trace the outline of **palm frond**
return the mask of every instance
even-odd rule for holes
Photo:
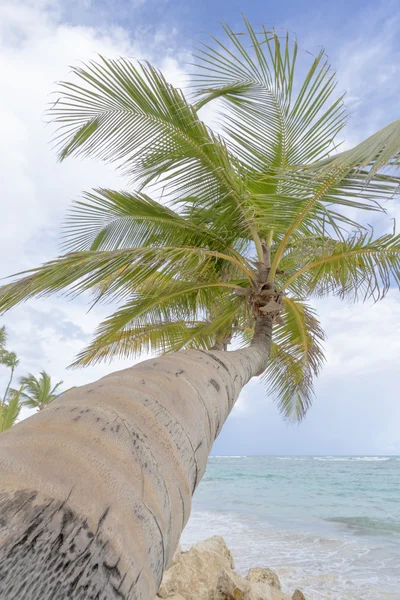
[[[351,231],[364,229],[362,225],[342,212],[340,207],[349,207],[353,209],[383,211],[375,198],[385,199],[385,191],[383,187],[377,186],[356,196],[356,189],[344,188],[331,189],[323,195],[313,194],[313,184],[301,189],[283,190],[279,193],[275,192],[270,193],[266,191],[252,195],[252,202],[254,213],[254,223],[261,236],[265,238],[268,231],[273,230],[275,241],[282,240],[276,264],[278,266],[289,240],[295,237],[300,238],[314,236],[322,236],[328,230],[340,237]],[[391,187],[387,195],[391,197],[393,191]],[[365,198],[363,203],[363,193]]]
[[[3,325],[0,329],[0,361],[2,353],[5,349],[5,348],[7,341],[7,336],[6,327]]]
[[[15,352],[5,351],[3,351],[0,356],[0,363],[7,367],[12,369],[13,370],[18,366],[19,362],[19,360]]]
[[[166,275],[184,280],[211,281],[215,279],[215,264],[217,260],[235,265],[239,271],[250,279],[253,275],[246,265],[247,261],[243,258],[239,260],[226,254],[201,248],[179,247],[136,248],[111,251],[98,251],[71,253],[49,262],[38,268],[19,274],[26,276],[0,288],[0,310],[4,311],[34,296],[40,297],[65,290],[67,295],[75,296],[89,290],[96,289],[106,283],[105,289],[102,293],[102,297],[126,297],[127,290],[132,290],[151,276],[154,284],[158,275],[163,282]]]
[[[64,383],[63,380],[61,380],[52,387],[49,393],[50,397],[54,397],[54,399],[60,395],[60,393],[56,393],[60,386]]]
[[[22,405],[32,409],[42,410],[49,404],[57,398],[58,394],[54,393],[64,381],[60,381],[52,387],[51,377],[45,370],[40,373],[39,379],[29,372],[28,376],[21,377],[20,381],[22,388],[21,394],[22,401]]]
[[[240,306],[244,301],[242,297],[232,294],[232,290],[239,287],[232,284],[220,282],[198,284],[179,282],[170,282],[168,286],[159,289],[157,293],[147,290],[142,294],[136,293],[135,297],[104,321],[97,330],[93,342],[81,352],[72,366],[81,366],[116,357],[123,358],[132,358],[145,351],[163,353],[184,348],[200,347],[204,348],[213,346],[218,336],[226,334],[232,330],[232,326],[240,311]]]
[[[275,275],[288,243],[294,237],[304,234],[308,235],[310,230],[309,223],[313,225],[315,231],[322,233],[327,223],[337,233],[344,229],[361,229],[359,223],[354,222],[340,212],[341,206],[359,210],[386,212],[380,203],[391,198],[400,191],[400,176],[377,174],[371,181],[366,182],[364,172],[354,173],[346,175],[342,172],[334,171],[329,175],[322,177],[315,177],[311,172],[303,171],[294,173],[288,181],[288,185],[300,190],[300,194],[304,194],[302,201],[298,202],[297,211],[293,210],[293,219],[291,223],[287,222],[287,228],[278,246],[272,263],[271,278]]]
[[[70,367],[73,368],[96,364],[103,361],[111,361],[116,358],[131,359],[146,353],[164,353],[183,345],[183,341],[196,334],[202,322],[192,322],[185,320],[181,321],[153,323],[143,326],[127,327],[108,336],[106,341],[100,337],[95,337],[89,345],[80,352]]]
[[[217,249],[224,251],[229,248],[227,237],[230,231],[218,232],[212,226],[206,226],[196,221],[192,209],[190,217],[180,214],[142,193],[133,194],[105,189],[100,189],[84,195],[84,200],[75,203],[64,226],[64,248],[68,251],[99,250],[114,250],[122,248],[129,248],[155,246],[192,246]]]
[[[233,148],[242,161],[256,171],[263,172],[268,169],[294,164],[303,164],[325,156],[334,146],[334,140],[346,122],[347,116],[341,97],[332,97],[336,87],[335,75],[331,70],[323,50],[313,59],[300,87],[294,76],[298,58],[298,43],[287,33],[282,39],[274,30],[269,31],[262,27],[257,33],[245,18],[245,33],[236,33],[227,25],[223,25],[227,40],[225,44],[214,38],[215,48],[204,44],[196,54],[198,71],[194,75],[196,82],[195,88],[200,99],[196,106],[200,107],[216,98],[224,101],[223,110],[219,114],[226,134],[233,143]]]
[[[285,297],[284,302],[283,324],[274,326],[274,337],[269,364],[262,377],[268,393],[272,395],[278,404],[278,408],[285,418],[296,421],[303,419],[312,402],[314,393],[313,383],[325,360],[321,344],[324,339],[324,334],[318,321],[314,310],[307,304],[299,300]]]
[[[330,294],[338,295],[343,298],[349,298],[355,301],[360,297],[364,300],[372,297],[376,300],[384,296],[393,284],[400,286],[400,235],[387,234],[374,239],[372,234],[357,234],[346,240],[328,244],[320,248],[320,254],[316,253],[311,261],[307,262],[300,268],[297,260],[297,268],[292,276],[282,285],[296,293],[301,292],[308,295],[324,296]]]
[[[389,169],[400,166],[400,120],[396,120],[372,135],[351,149],[342,152],[322,161],[318,165],[314,165],[320,175],[323,175],[337,170],[346,174],[363,172],[364,180],[369,181],[384,169]]]
[[[276,252],[271,273],[273,279],[289,239],[295,235],[319,234],[327,220],[338,235],[347,227],[347,231],[360,226],[334,207],[350,207],[355,209],[382,210],[380,202],[393,196],[399,188],[400,178],[379,175],[377,171],[384,164],[394,165],[392,158],[396,153],[396,138],[398,127],[394,124],[355,151],[350,162],[349,153],[343,153],[343,158],[321,158],[334,147],[334,140],[346,121],[346,114],[341,98],[333,98],[335,79],[322,52],[314,59],[301,87],[297,91],[294,73],[298,57],[297,42],[286,35],[282,41],[275,31],[262,30],[257,33],[245,19],[246,33],[237,34],[226,25],[227,45],[215,40],[216,48],[205,46],[198,54],[200,72],[196,74],[196,90],[201,99],[199,106],[217,98],[226,102],[221,117],[228,139],[234,140],[233,151],[248,168],[248,185],[252,192],[250,203],[255,213],[254,226],[263,235],[272,229],[277,239],[280,232],[284,233]],[[378,147],[385,147],[385,153],[380,153],[377,168],[369,169]],[[346,157],[347,167],[343,166]]]
[[[0,432],[8,429],[12,427],[15,423],[19,416],[22,406],[21,401],[22,387],[18,390],[10,389],[8,393],[7,402],[0,404]]]
[[[233,166],[235,160],[230,154],[223,139],[214,133],[198,118],[196,109],[186,101],[182,92],[168,83],[159,71],[147,63],[135,64],[123,59],[113,60],[100,57],[99,62],[91,61],[84,66],[71,70],[80,83],[64,82],[59,85],[59,97],[50,110],[53,120],[60,125],[56,143],[60,150],[59,156],[61,161],[72,154],[90,156],[109,162],[116,162],[122,169],[144,185],[155,183],[176,198],[193,197],[207,205],[218,201],[224,214],[235,220],[236,226],[249,233],[251,227],[243,203],[244,187]]]

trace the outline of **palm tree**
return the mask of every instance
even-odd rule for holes
[[[5,349],[7,338],[7,334],[5,325],[0,328],[0,359],[1,361],[1,356]]]
[[[3,350],[1,357],[1,363],[5,366],[11,369],[10,379],[9,379],[2,402],[3,406],[6,402],[8,394],[13,378],[15,369],[19,364],[19,360],[15,352],[11,352]]]
[[[75,80],[61,84],[60,96],[51,111],[60,128],[60,160],[72,155],[90,156],[118,164],[139,186],[134,193],[95,189],[74,206],[65,228],[65,255],[17,278],[0,291],[0,308],[6,310],[28,298],[66,290],[73,295],[92,290],[94,302],[120,301],[122,305],[101,324],[92,343],[77,356],[76,367],[119,356],[130,358],[147,350],[164,355],[107,376],[98,382],[70,390],[47,409],[18,425],[0,441],[0,469],[10,481],[2,496],[3,544],[0,554],[0,591],[7,600],[21,597],[21,592],[43,598],[152,599],[190,513],[191,497],[205,470],[210,449],[245,383],[260,374],[286,418],[302,419],[313,399],[312,383],[323,362],[323,332],[309,300],[331,294],[350,299],[380,298],[400,280],[399,235],[390,232],[377,236],[348,215],[383,211],[380,202],[393,197],[399,186],[400,122],[394,122],[353,148],[337,153],[337,139],[348,118],[341,97],[335,97],[335,78],[322,52],[314,58],[302,81],[297,73],[298,42],[263,29],[256,33],[246,21],[246,36],[225,27],[227,42],[199,49],[193,96],[190,102],[151,65],[104,59],[74,69]],[[206,103],[216,103],[222,133],[215,133],[201,121],[198,113]],[[223,352],[232,339],[238,350]]]
[[[23,391],[23,386],[21,386],[19,390],[10,390],[7,397],[6,401],[0,404],[0,433],[12,427],[16,422],[19,416],[22,406],[21,400],[21,395]]]
[[[0,364],[6,365],[7,362],[8,352],[6,349],[7,338],[7,334],[6,327],[3,325],[0,329]],[[4,401],[3,399],[1,402],[0,400],[0,405],[2,405]]]
[[[29,408],[36,409],[40,411],[44,409],[53,401],[57,398],[59,394],[54,393],[64,381],[60,381],[52,387],[51,378],[45,371],[41,371],[39,379],[30,373],[28,376],[21,377],[20,382],[24,389],[22,396],[23,400],[22,404]]]

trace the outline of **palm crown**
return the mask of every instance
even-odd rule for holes
[[[6,431],[6,430],[11,428],[16,422],[20,414],[22,407],[21,397],[23,390],[23,385],[18,390],[12,389],[7,389],[6,401],[0,403],[0,432]]]
[[[52,386],[51,378],[45,371],[41,371],[39,379],[30,373],[28,376],[21,377],[20,382],[22,387],[21,396],[23,405],[29,408],[35,408],[39,410],[43,410],[49,404],[56,399],[59,394],[55,393],[63,382],[61,381]]]
[[[60,160],[73,155],[90,156],[115,163],[136,182],[136,193],[99,189],[86,194],[71,210],[64,229],[65,255],[27,273],[1,289],[0,308],[6,309],[34,295],[44,295],[66,289],[72,296],[92,289],[95,301],[119,301],[122,305],[100,325],[92,343],[78,355],[75,365],[85,365],[116,356],[130,357],[145,350],[160,352],[193,347],[208,348],[227,344],[233,335],[238,344],[248,344],[257,314],[267,314],[275,321],[271,359],[263,378],[285,416],[303,417],[312,399],[312,381],[323,363],[323,332],[308,299],[333,294],[354,299],[384,296],[392,283],[400,283],[399,236],[393,233],[376,237],[359,223],[349,218],[347,208],[382,212],[381,201],[396,194],[400,179],[395,172],[400,156],[400,122],[393,123],[350,150],[338,153],[336,140],[348,117],[341,97],[335,97],[335,78],[322,52],[314,58],[301,83],[296,75],[298,44],[287,35],[283,40],[273,31],[256,32],[246,21],[246,32],[238,34],[225,25],[226,43],[216,41],[213,47],[203,46],[196,55],[197,65],[191,103],[151,65],[104,59],[73,69],[78,81],[61,83],[59,98],[50,111],[59,126]],[[216,103],[221,133],[214,133],[199,117],[199,110],[208,103]]]

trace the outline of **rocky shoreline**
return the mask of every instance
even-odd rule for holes
[[[271,569],[264,567],[251,568],[245,578],[236,574],[232,555],[223,538],[218,535],[196,544],[188,551],[178,548],[169,566],[164,575],[157,597],[170,600],[307,600],[301,590],[297,590],[291,595],[282,592],[278,575]]]

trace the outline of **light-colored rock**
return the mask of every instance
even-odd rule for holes
[[[267,595],[265,600],[291,600],[291,596],[283,593],[283,592],[272,587],[269,587],[269,595]]]
[[[261,582],[249,581],[249,591],[246,597],[246,600],[266,600],[270,594],[272,588],[266,584]]]
[[[306,598],[302,592],[300,590],[296,589],[292,597],[292,600],[306,600]]]
[[[182,554],[182,548],[180,544],[179,544],[167,568],[168,569],[172,567],[179,559],[181,554]]]
[[[298,589],[292,597],[283,593],[280,588],[279,576],[269,568],[254,568],[249,570],[246,579],[232,572],[234,565],[232,556],[223,538],[218,535],[194,545],[191,550],[184,552],[178,547],[164,576],[156,599],[175,600],[305,600],[304,596]]]
[[[281,589],[281,586],[279,578],[276,572],[268,568],[256,567],[258,568],[251,568],[248,573],[246,577],[247,580],[261,583],[265,583],[279,590]]]
[[[215,591],[221,571],[230,571],[232,562],[231,555],[222,538],[216,539],[212,538],[195,546],[187,552],[183,552],[178,556],[176,562],[165,572],[158,594],[159,597],[166,598],[174,594],[181,594],[187,600],[214,600]]]
[[[195,544],[194,548],[200,551],[209,551],[214,552],[227,559],[229,563],[232,570],[235,568],[233,558],[231,553],[223,537],[219,536],[214,536],[207,539],[196,544]]]
[[[185,600],[185,599],[182,595],[178,594],[174,594],[167,597],[167,600]],[[156,600],[157,600],[161,597],[157,595],[156,598]]]
[[[245,579],[230,571],[223,571],[218,578],[215,595],[215,600],[248,600],[250,585]]]
[[[245,600],[291,600],[290,596],[288,596],[276,588],[273,587],[264,582],[249,581],[250,589],[246,596]]]

